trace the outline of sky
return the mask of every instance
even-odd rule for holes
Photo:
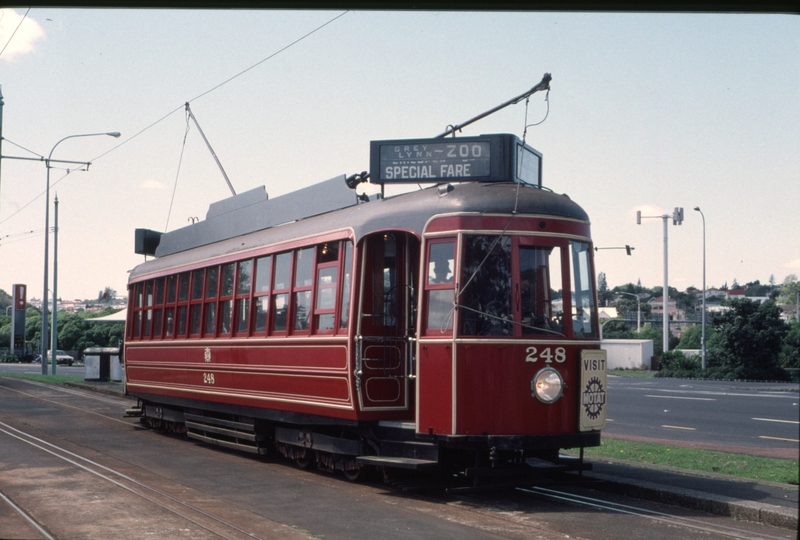
[[[54,227],[53,195],[58,196],[58,296],[63,300],[95,298],[107,286],[124,295],[129,271],[145,260],[134,252],[134,229],[174,230],[205,216],[209,205],[232,194],[195,125],[187,120],[184,105],[187,101],[238,194],[264,184],[271,198],[343,174],[368,170],[370,140],[432,137],[525,92],[551,72],[551,88],[463,129],[463,136],[507,132],[522,137],[527,122],[526,141],[543,154],[543,185],[580,203],[589,215],[596,248],[635,247],[630,257],[621,248],[596,251],[596,271],[605,273],[609,287],[638,282],[647,287],[663,285],[663,220],[676,206],[685,209],[681,226],[668,221],[669,286],[702,288],[703,224],[700,208],[705,218],[707,287],[783,280],[800,272],[800,21],[795,15],[757,14],[207,10],[81,9],[39,7],[0,10],[0,88],[4,99],[0,172],[0,288],[10,292],[14,283],[29,285],[28,299],[42,297],[43,282],[46,158],[93,163],[87,172],[52,163],[50,227]],[[94,136],[61,140],[71,135],[119,131],[122,137]],[[636,210],[653,217],[636,223]]]

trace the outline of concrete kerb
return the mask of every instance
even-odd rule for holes
[[[632,479],[621,480],[617,477],[600,473],[588,472],[583,475],[602,481],[602,483],[592,486],[596,489],[632,497],[710,513],[787,529],[798,529],[798,511],[773,505],[740,500],[734,498],[683,488],[670,487],[650,482]]]

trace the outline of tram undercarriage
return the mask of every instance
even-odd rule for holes
[[[203,409],[165,406],[140,399],[138,405],[127,410],[126,416],[139,417],[142,424],[150,428],[188,437],[209,444],[260,455],[280,456],[294,462],[299,469],[316,469],[332,472],[341,471],[348,481],[358,481],[370,470],[382,471],[385,482],[403,471],[433,472],[442,477],[461,480],[459,489],[499,487],[561,472],[580,472],[591,469],[591,464],[583,461],[583,447],[599,445],[600,434],[596,432],[544,437],[453,436],[421,435],[415,434],[413,422],[382,422],[317,425],[285,424],[277,421]],[[561,454],[559,448],[576,448],[580,450],[579,457]]]

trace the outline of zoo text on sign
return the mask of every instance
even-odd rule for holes
[[[490,175],[491,147],[489,141],[471,141],[467,142],[429,142],[418,144],[389,144],[380,146],[380,180],[396,181],[401,180],[426,180],[485,177]]]

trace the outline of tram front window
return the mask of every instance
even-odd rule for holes
[[[461,281],[464,285],[457,294],[460,334],[466,336],[506,336],[546,338],[563,338],[567,336],[562,308],[564,291],[568,289],[568,284],[562,284],[568,265],[567,242],[559,239],[524,236],[505,236],[476,235],[464,237]],[[584,337],[590,330],[594,306],[586,304],[592,296],[590,287],[575,298],[584,306],[584,322],[590,326],[582,329],[575,336]],[[582,288],[588,271],[579,269],[590,262],[587,250],[582,257],[575,251],[575,275],[580,276],[578,286]]]
[[[464,243],[463,287],[458,298],[458,303],[461,308],[461,331],[462,335],[481,336],[510,336],[514,334],[513,316],[511,302],[512,280],[511,253],[512,238],[505,236],[466,236]]]
[[[520,280],[519,290],[521,313],[520,327],[522,335],[549,334],[555,334],[563,337],[562,311],[553,309],[553,298],[561,296],[561,249],[557,247],[526,247],[521,246],[519,250]]]

